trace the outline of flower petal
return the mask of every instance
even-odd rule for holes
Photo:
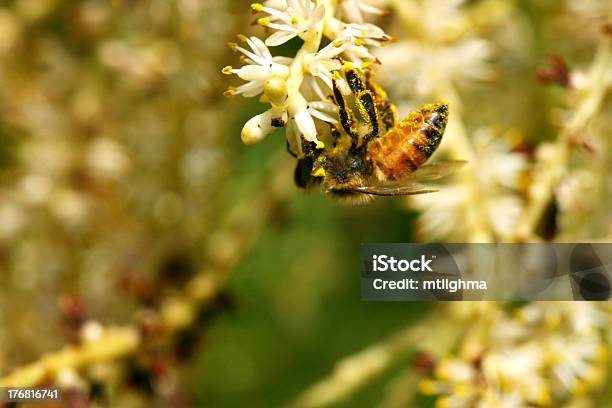
[[[281,45],[288,41],[297,36],[297,33],[293,32],[283,31],[278,31],[269,36],[265,41],[266,46],[276,46]]]
[[[302,134],[305,139],[312,142],[317,142],[317,132],[315,124],[310,114],[306,108],[301,108],[295,113],[294,120],[299,130]]]

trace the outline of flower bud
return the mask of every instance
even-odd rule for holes
[[[247,121],[242,130],[241,134],[241,138],[244,144],[251,145],[261,142],[265,137],[271,133],[273,129],[272,122],[272,116],[271,109],[261,114],[255,116],[248,121]]]
[[[269,79],[264,82],[264,93],[268,98],[271,103],[276,106],[281,106],[286,102],[287,94],[286,81],[278,77],[274,77]]]

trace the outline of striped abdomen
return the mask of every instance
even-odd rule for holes
[[[410,113],[407,118],[399,123],[380,138],[372,140],[368,145],[367,156],[373,165],[375,173],[379,179],[386,179],[397,180],[410,174],[427,161],[440,143],[448,120],[448,105],[443,103],[424,105],[418,111]]]

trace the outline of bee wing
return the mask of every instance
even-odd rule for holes
[[[446,176],[468,163],[467,161],[461,160],[447,160],[445,161],[438,161],[430,164],[426,164],[420,167],[412,173],[405,179],[408,181],[427,181],[436,180]]]
[[[393,196],[412,195],[436,192],[439,190],[432,189],[417,183],[401,183],[403,184],[383,185],[377,185],[361,186],[355,187],[352,191],[366,194],[382,196]]]
[[[450,160],[446,161],[440,161],[424,165],[408,176],[392,184],[380,184],[366,185],[355,187],[352,191],[367,194],[385,196],[412,195],[436,192],[439,191],[422,185],[416,181],[426,181],[437,180],[450,174],[467,163],[467,161],[459,160]]]

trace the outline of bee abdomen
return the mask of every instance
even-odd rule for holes
[[[379,178],[395,180],[407,176],[427,161],[439,145],[446,126],[448,115],[448,108],[446,104],[439,103],[424,106],[417,111],[411,113],[408,117],[393,128],[382,137],[374,140],[368,146],[368,157],[371,161]]]
[[[448,105],[443,103],[436,104],[426,105],[418,111],[422,114],[424,126],[419,130],[425,137],[423,143],[419,146],[426,155],[428,159],[437,148],[440,143],[448,121]]]

